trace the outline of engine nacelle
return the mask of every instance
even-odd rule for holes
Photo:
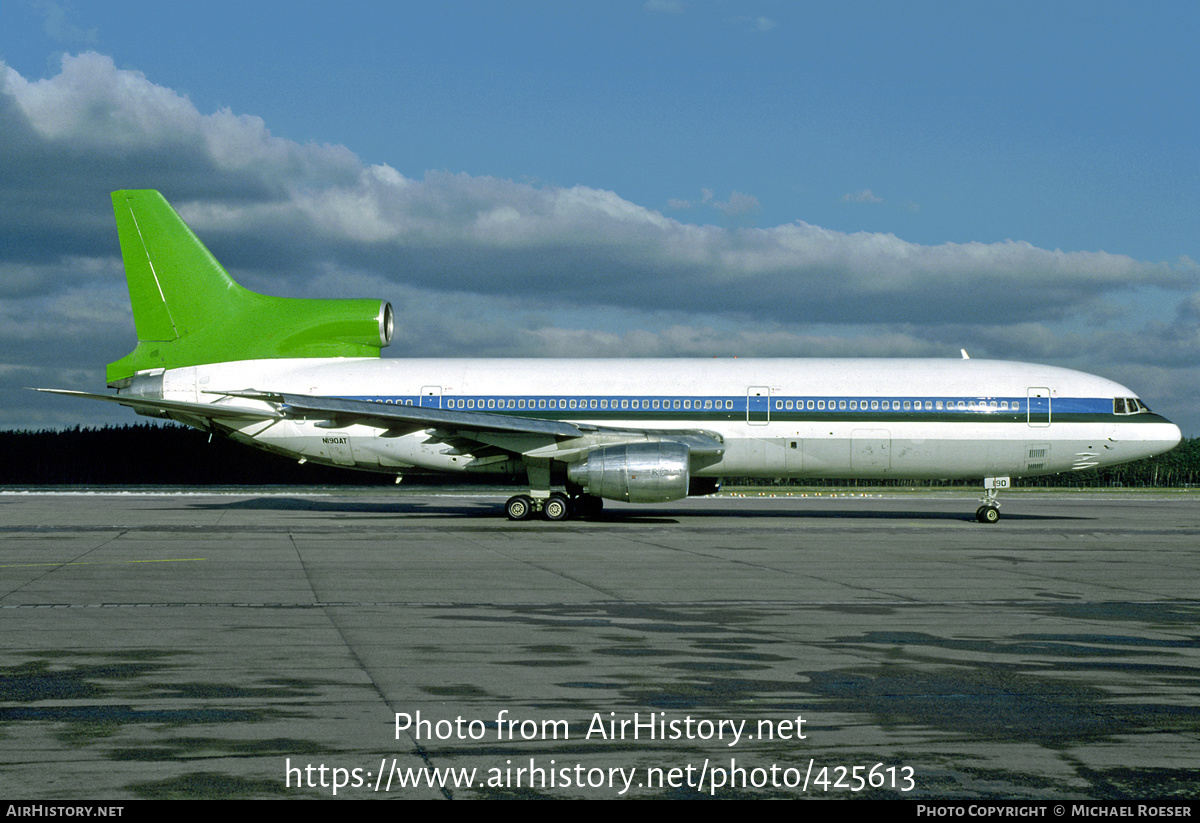
[[[586,459],[568,467],[568,476],[571,481],[583,487],[590,494],[604,498],[637,503],[667,502],[687,497],[689,485],[689,448],[684,444],[673,442],[640,442],[602,448],[591,452]]]

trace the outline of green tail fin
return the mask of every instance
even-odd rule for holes
[[[389,303],[373,300],[320,300],[274,297],[251,292],[235,282],[157,190],[122,190],[111,194],[138,339],[135,351],[108,366],[107,379],[110,384],[128,378],[139,371],[242,360],[293,357],[373,357],[391,341],[392,311]]]

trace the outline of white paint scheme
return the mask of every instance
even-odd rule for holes
[[[1081,372],[1032,364],[976,360],[852,359],[505,360],[469,359],[303,359],[224,363],[170,370],[162,374],[162,399],[212,403],[211,416],[236,439],[312,461],[397,473],[408,467],[446,471],[482,469],[477,461],[422,431],[393,438],[380,426],[317,427],[316,420],[221,421],[220,404],[274,408],[271,404],[218,394],[251,390],[328,397],[413,397],[437,388],[441,403],[466,396],[721,396],[744,397],[749,387],[768,387],[772,396],[888,398],[1024,398],[1031,387],[1049,387],[1055,405],[1072,398],[1123,398],[1137,395],[1117,383]],[[966,421],[906,421],[904,411],[868,420],[777,420],[752,425],[745,420],[682,420],[669,412],[656,416],[592,417],[584,410],[558,412],[561,419],[613,429],[706,430],[724,440],[725,454],[709,465],[693,466],[692,476],[726,475],[889,478],[962,478],[1043,474],[1115,464],[1162,453],[1180,442],[1179,427],[1155,415],[1111,415],[1101,420],[1030,425],[1026,419],[998,423],[993,413],[979,412]],[[573,461],[585,454],[562,442],[538,454]],[[1030,447],[1049,447],[1045,460],[1029,460]],[[125,393],[148,389],[137,377]],[[519,467],[492,463],[490,469]]]

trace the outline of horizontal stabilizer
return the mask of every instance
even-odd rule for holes
[[[201,403],[122,395],[101,394],[68,390],[39,388],[34,390],[41,392],[117,403],[135,409],[138,413],[153,416],[164,416],[173,412],[190,415],[206,419],[254,419],[259,420],[282,419],[284,415],[272,409],[243,407],[218,403]]]

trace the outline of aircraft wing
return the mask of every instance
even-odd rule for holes
[[[546,435],[558,437],[577,437],[583,433],[579,427],[562,421],[402,405],[383,404],[360,400],[279,393],[268,393],[250,390],[238,392],[213,392],[227,396],[258,400],[274,404],[284,417],[323,420],[316,425],[326,428],[341,428],[353,423],[387,429],[392,437],[422,430],[436,428]]]
[[[473,452],[475,444],[529,457],[550,458],[569,461],[596,448],[623,443],[649,441],[671,441],[686,444],[693,455],[704,458],[718,457],[724,453],[723,440],[717,433],[700,430],[659,430],[597,426],[556,420],[480,412],[385,404],[361,400],[245,390],[217,394],[271,403],[283,417],[315,420],[318,427],[334,429],[356,424],[385,429],[383,436],[398,436],[426,430],[432,439],[445,442],[464,454]]]
[[[369,401],[249,390],[207,393],[220,396],[213,404],[130,395],[110,395],[58,389],[36,389],[43,392],[117,403],[132,408],[140,414],[159,417],[185,416],[205,420],[261,420],[306,419],[321,428],[336,429],[358,424],[381,429],[383,437],[397,437],[420,431],[427,432],[432,441],[444,442],[453,452],[481,457],[498,451],[533,458],[573,461],[597,448],[634,442],[667,441],[688,445],[690,455],[709,462],[725,453],[723,439],[716,433],[703,430],[661,430],[596,426],[556,420],[480,412],[375,403]],[[257,401],[253,406],[238,401]]]

